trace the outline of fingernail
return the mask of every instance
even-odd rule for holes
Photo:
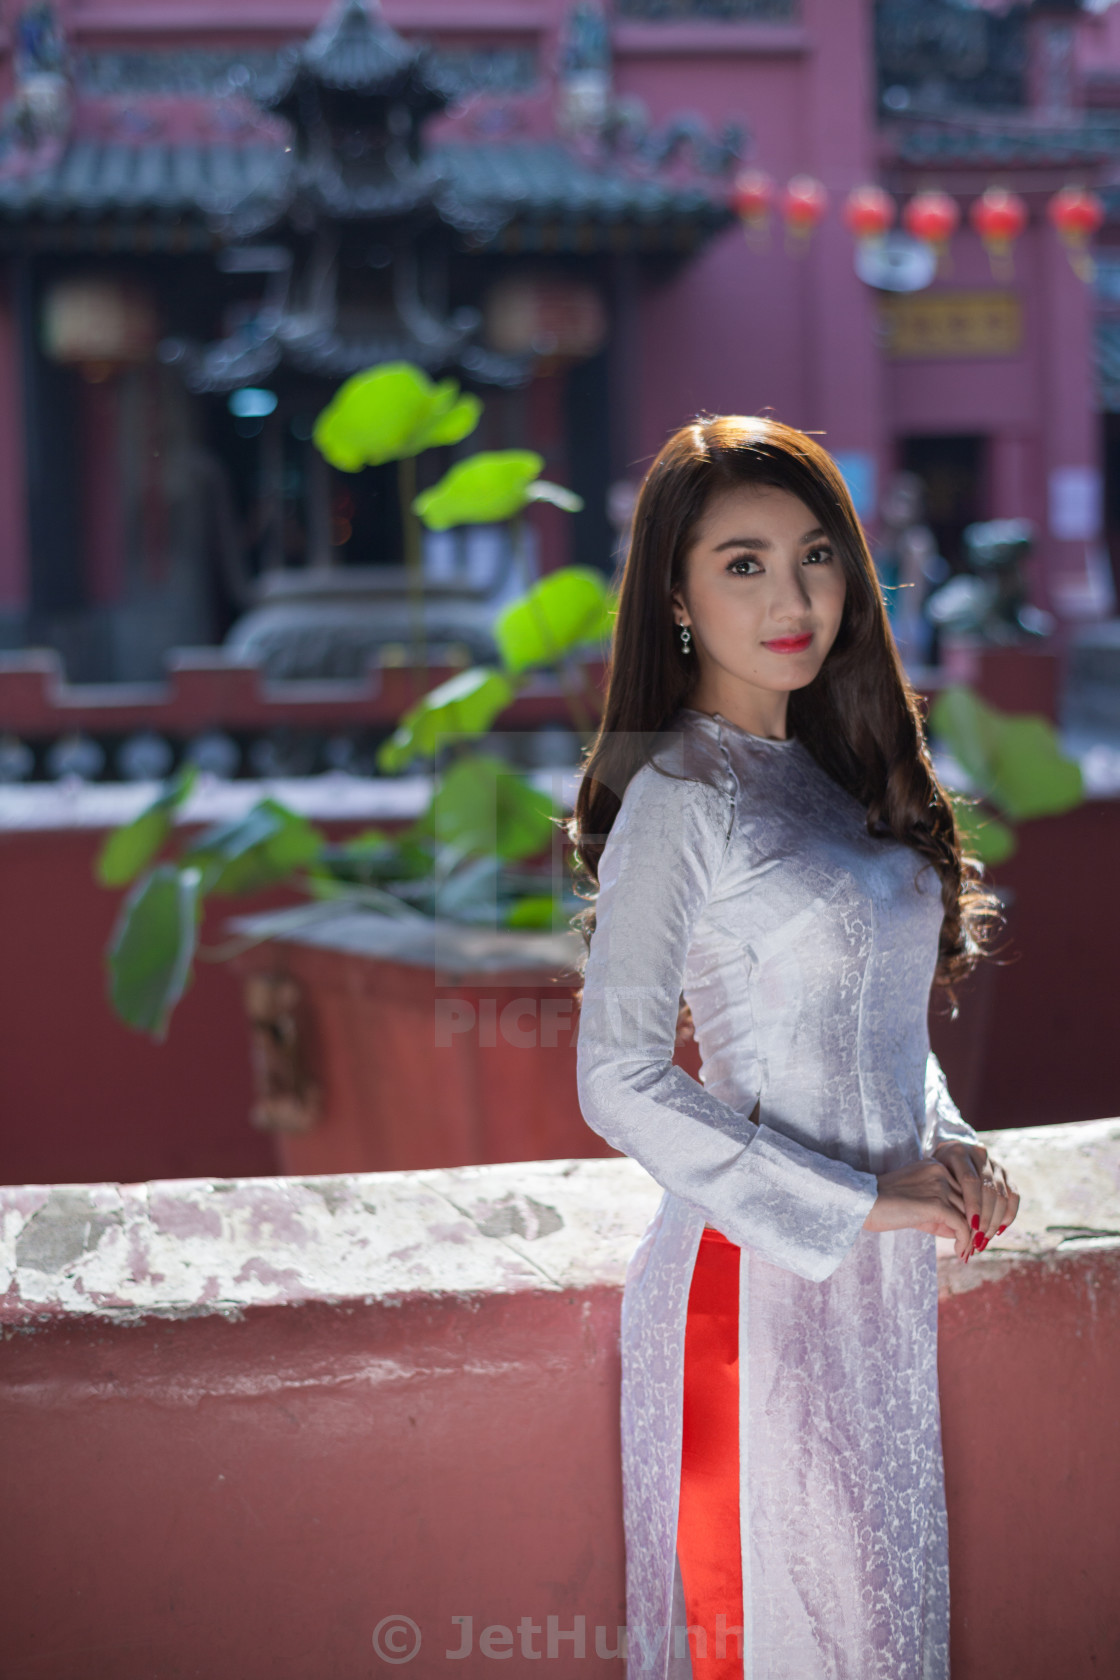
[[[986,1247],[988,1243],[988,1238],[984,1235],[978,1234],[976,1238],[976,1242],[978,1249],[982,1252]]]
[[[971,1218],[971,1225],[974,1230],[978,1229],[980,1223],[979,1216],[974,1214]]]
[[[1007,1224],[1003,1224],[998,1227],[996,1234],[1000,1234],[1007,1229]]]

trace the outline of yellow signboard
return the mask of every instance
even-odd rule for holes
[[[972,359],[1017,355],[1022,348],[1022,309],[1019,295],[1015,291],[994,289],[968,290],[964,289],[880,295],[879,301],[879,324],[884,351],[890,359]]]

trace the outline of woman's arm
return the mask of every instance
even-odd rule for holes
[[[642,1164],[662,1186],[696,1206],[726,1237],[775,1264],[817,1282],[829,1276],[852,1247],[877,1196],[877,1178],[804,1146],[765,1125],[749,1121],[758,1093],[752,1093],[745,1114],[716,1098],[672,1061],[686,954],[698,919],[711,895],[726,851],[733,806],[729,789],[666,777],[647,764],[631,779],[600,859],[596,926],[587,963],[577,1050],[578,1094],[584,1118],[595,1132]]]
[[[1016,1218],[1020,1199],[1001,1164],[988,1151],[977,1133],[963,1118],[948,1089],[944,1072],[936,1055],[931,1050],[927,1064],[926,1093],[926,1124],[922,1154],[942,1164],[952,1174],[960,1195],[960,1205],[973,1234],[973,1244],[981,1250],[992,1236],[1002,1232]]]
[[[926,1119],[922,1150],[923,1157],[933,1157],[941,1145],[950,1142],[960,1142],[976,1146],[981,1142],[976,1132],[963,1118],[949,1091],[944,1073],[936,1054],[931,1050],[928,1055],[925,1086],[926,1108]]]

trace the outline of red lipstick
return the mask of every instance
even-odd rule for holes
[[[780,653],[795,653],[806,650],[812,641],[812,632],[796,637],[787,637],[768,641],[763,644],[772,651]]]

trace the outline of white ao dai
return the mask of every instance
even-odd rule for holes
[[[912,847],[868,834],[864,809],[823,771],[800,741],[758,738],[719,717],[682,707],[654,757],[681,781],[646,763],[630,781],[601,857],[596,926],[588,959],[578,1042],[579,1097],[587,1124],[646,1168],[666,1192],[628,1267],[622,1317],[622,1444],[627,1566],[628,1680],[669,1680],[688,1673],[675,1549],[681,1458],[684,1336],[691,1272],[706,1221],[739,1246],[740,1505],[746,1680],[948,1680],[948,1560],[936,1361],[937,1289],[935,1238],[917,1231],[864,1232],[879,1173],[917,1160],[951,1136],[977,1141],[952,1102],[928,1039],[927,1012],[942,916],[939,878]],[[671,1062],[682,990],[691,1007],[703,1064],[703,1085]]]

